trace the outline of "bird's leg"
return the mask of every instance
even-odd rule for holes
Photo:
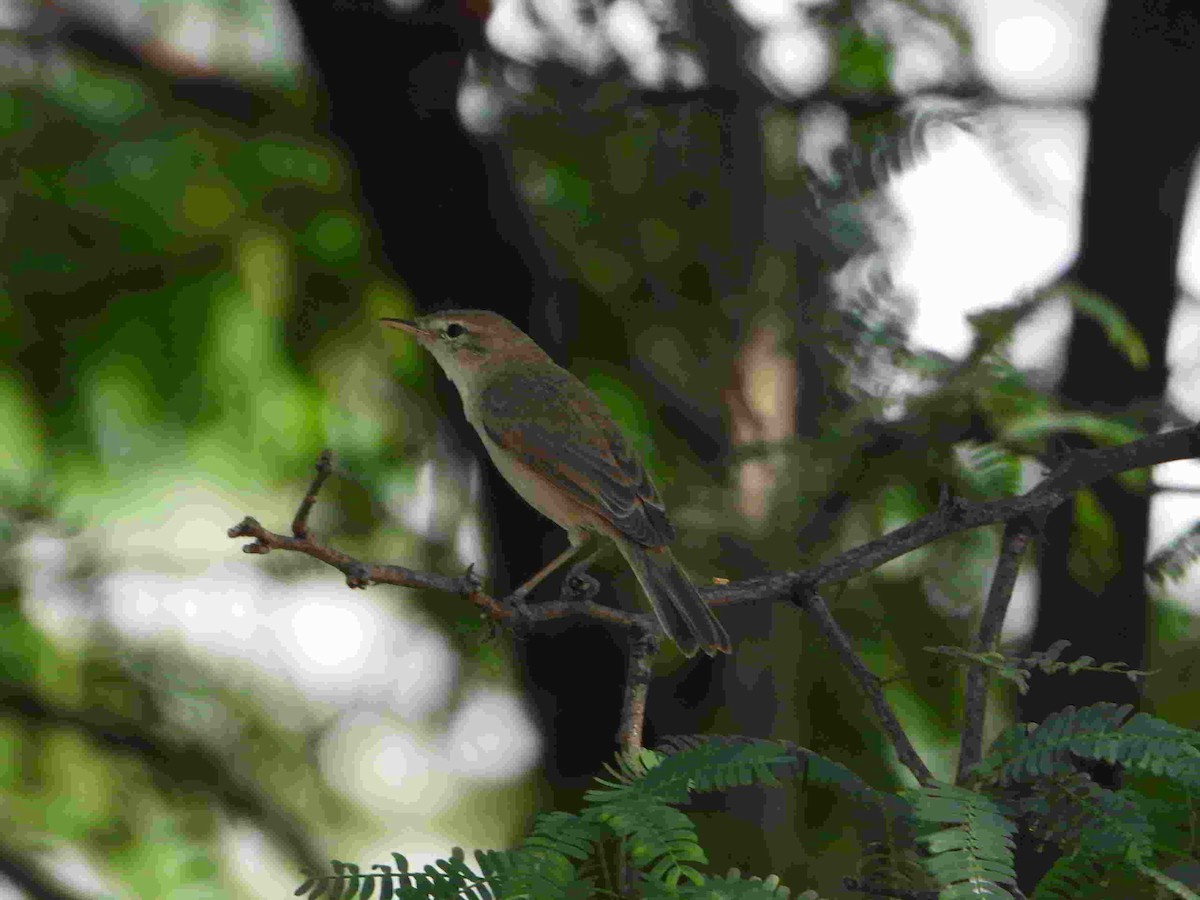
[[[555,571],[570,560],[586,547],[589,541],[586,535],[581,539],[572,542],[571,546],[566,549],[511,593],[510,599],[518,604],[522,602],[529,592]]]

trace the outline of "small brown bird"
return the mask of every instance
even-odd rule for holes
[[[699,648],[711,655],[732,650],[728,635],[676,561],[669,546],[675,535],[661,500],[641,462],[606,407],[579,379],[555,363],[532,339],[506,319],[490,311],[445,311],[415,320],[383,319],[385,325],[407,332],[431,352],[460,393],[466,415],[501,473],[527,502],[567,531],[571,546],[514,592],[521,597],[587,546],[596,534],[613,539],[650,600],[663,631],[689,656]]]

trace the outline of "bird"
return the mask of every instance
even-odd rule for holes
[[[519,602],[541,581],[599,538],[613,540],[648,598],[662,631],[689,657],[701,649],[709,655],[732,652],[728,634],[681,567],[670,548],[675,535],[662,500],[637,453],[603,402],[572,373],[556,364],[534,340],[503,316],[488,310],[446,310],[414,319],[382,318],[384,326],[406,332],[431,353],[459,393],[468,422],[475,428],[492,462],[523,499],[566,531],[570,546],[512,593]],[[604,544],[572,571],[579,572],[604,548]]]

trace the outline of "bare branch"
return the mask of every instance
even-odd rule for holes
[[[336,568],[346,576],[347,586],[354,588],[363,588],[373,583],[386,583],[403,586],[434,589],[467,596],[479,586],[474,576],[451,577],[433,573],[425,573],[399,566],[367,564],[314,540],[310,536],[296,537],[279,534],[266,529],[255,519],[249,516],[228,530],[230,538],[253,537],[256,541],[243,547],[245,553],[264,554],[274,550],[290,550],[308,555]]]
[[[921,784],[926,784],[933,780],[933,775],[918,754],[884,696],[879,678],[870,670],[854,650],[849,638],[836,622],[824,601],[816,592],[810,589],[805,595],[794,597],[793,602],[808,612],[868,699],[881,724],[892,743],[900,760]]]
[[[844,581],[948,535],[976,527],[1017,520],[1037,522],[1083,486],[1124,471],[1200,455],[1200,424],[1114,447],[1076,450],[1063,458],[1050,476],[1024,496],[972,504],[951,499],[932,514],[808,569],[730,583],[699,587],[700,593],[712,606],[748,602],[776,602],[805,596],[819,585]],[[578,615],[590,617],[633,630],[655,630],[655,624],[647,614],[631,613],[588,601],[562,601],[525,607],[509,599],[497,599],[480,590],[479,580],[470,570],[458,577],[417,571],[400,566],[364,563],[312,539],[307,530],[307,515],[328,473],[329,461],[322,453],[317,475],[295,516],[293,537],[271,532],[250,516],[228,531],[230,538],[253,537],[254,542],[242,548],[247,553],[265,553],[278,549],[304,553],[339,569],[353,589],[376,583],[437,590],[466,597],[496,622],[519,616],[532,623]]]
[[[1030,520],[1013,519],[1006,524],[999,555],[977,634],[970,650],[978,654],[994,650],[1009,606],[1023,554],[1036,527]],[[964,704],[964,725],[961,738],[956,783],[961,784],[965,781],[967,774],[981,759],[983,732],[989,676],[987,668],[979,663],[973,663],[967,670]]]
[[[654,632],[648,631],[632,643],[625,683],[625,693],[618,736],[622,752],[628,755],[636,754],[643,747],[643,729],[650,684],[652,680],[652,661],[659,647],[660,639]]]
[[[1007,523],[1001,552],[974,647],[978,653],[993,648],[1008,607],[1021,556],[1037,526],[1051,510],[1069,499],[1077,489],[1124,471],[1200,455],[1200,424],[1115,447],[1076,450],[1064,456],[1045,480],[1024,496],[973,504],[943,495],[935,513],[806,570],[699,588],[710,605],[789,600],[810,614],[870,701],[904,766],[923,784],[933,779],[884,697],[880,681],[862,661],[816,590],[819,585],[843,581],[955,532],[1001,522]],[[632,651],[619,737],[624,749],[640,749],[652,658],[660,628],[651,615],[633,613],[585,600],[569,600],[526,606],[518,597],[496,598],[483,591],[471,568],[458,577],[416,571],[402,566],[367,564],[312,539],[306,522],[318,493],[331,470],[331,455],[325,450],[318,461],[316,475],[293,520],[291,537],[268,531],[250,516],[228,531],[230,538],[253,537],[243,552],[266,553],[277,548],[303,553],[339,569],[352,589],[378,583],[437,590],[466,597],[495,622],[534,623],[581,615],[620,626],[632,632]],[[959,780],[979,761],[988,675],[978,663],[968,670],[965,722],[959,761]]]
[[[960,531],[1023,518],[1036,521],[1067,500],[1077,489],[1124,471],[1200,456],[1200,424],[1186,428],[1151,436],[1120,446],[1076,450],[1064,456],[1051,475],[1025,495],[980,503],[951,502],[931,514],[879,538],[805,570],[755,578],[740,582],[700,588],[700,593],[712,606],[754,601],[769,602],[792,597],[797,590],[844,581],[941,538]]]
[[[326,563],[342,572],[350,588],[364,588],[372,584],[384,584],[421,589],[430,589],[466,597],[494,621],[501,622],[518,618],[531,624],[574,616],[584,616],[621,626],[638,634],[657,634],[656,620],[648,614],[632,613],[594,602],[573,600],[544,603],[529,607],[512,598],[496,598],[481,590],[481,582],[471,566],[462,575],[455,577],[410,569],[402,566],[366,563],[313,539],[307,528],[307,518],[321,487],[331,472],[332,454],[326,449],[318,458],[316,475],[294,518],[292,536],[269,531],[250,515],[227,531],[229,538],[252,537],[255,541],[243,547],[243,552],[262,555],[276,549],[298,552]]]

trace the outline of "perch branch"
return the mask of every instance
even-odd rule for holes
[[[1023,496],[972,504],[946,496],[934,513],[808,569],[699,588],[701,594],[710,605],[789,600],[809,612],[866,694],[902,762],[922,784],[933,778],[907,737],[883,695],[878,678],[866,667],[816,591],[818,586],[846,580],[953,533],[1000,522],[1006,523],[1003,547],[975,644],[984,651],[994,643],[1006,612],[1021,555],[1037,523],[1080,488],[1120,472],[1200,455],[1200,424],[1113,447],[1080,449],[1065,455],[1045,480]],[[229,529],[230,538],[251,537],[253,542],[243,547],[244,552],[262,554],[278,549],[304,553],[339,569],[352,589],[378,583],[437,590],[466,597],[494,621],[528,624],[580,615],[614,624],[632,632],[633,647],[620,735],[623,748],[640,748],[650,661],[660,629],[651,615],[623,611],[587,600],[562,600],[528,606],[514,598],[496,598],[484,592],[471,567],[459,577],[417,571],[400,566],[365,563],[312,539],[306,520],[331,469],[330,454],[325,450],[318,461],[317,472],[293,519],[291,536],[270,532],[251,516]],[[987,679],[980,666],[968,670],[966,722],[960,755],[959,776],[979,760]]]
[[[819,586],[848,580],[913,550],[960,531],[1020,519],[1036,521],[1069,498],[1077,489],[1123,471],[1200,456],[1200,424],[1114,447],[1075,450],[1065,456],[1045,480],[1025,495],[973,504],[955,500],[940,505],[937,511],[872,541],[803,570],[699,587],[699,592],[711,606],[785,601]],[[300,552],[327,563],[345,574],[349,586],[361,588],[373,583],[437,590],[467,597],[494,620],[503,621],[521,615],[533,622],[585,615],[630,629],[657,629],[651,616],[623,611],[589,601],[557,601],[520,609],[516,604],[486,594],[471,570],[458,577],[422,572],[399,566],[364,563],[312,539],[304,527],[304,536],[286,536],[267,530],[251,516],[229,530],[230,538],[253,537],[254,542],[243,547],[244,552],[263,553],[278,549]],[[323,480],[319,474],[303,503],[308,504]]]
[[[277,549],[298,552],[324,562],[342,572],[350,588],[364,588],[372,584],[385,584],[422,589],[431,589],[466,597],[494,621],[503,622],[519,617],[527,622],[534,623],[576,616],[584,616],[614,624],[640,634],[655,634],[658,626],[651,615],[628,612],[588,600],[582,601],[564,600],[527,606],[507,598],[495,598],[481,589],[481,582],[470,567],[458,577],[414,570],[403,566],[365,563],[314,539],[309,531],[307,520],[319,492],[332,470],[332,453],[328,450],[323,450],[316,465],[317,472],[293,519],[291,536],[265,529],[253,516],[248,516],[227,531],[229,538],[251,537],[253,542],[242,547],[245,553],[265,554]]]

